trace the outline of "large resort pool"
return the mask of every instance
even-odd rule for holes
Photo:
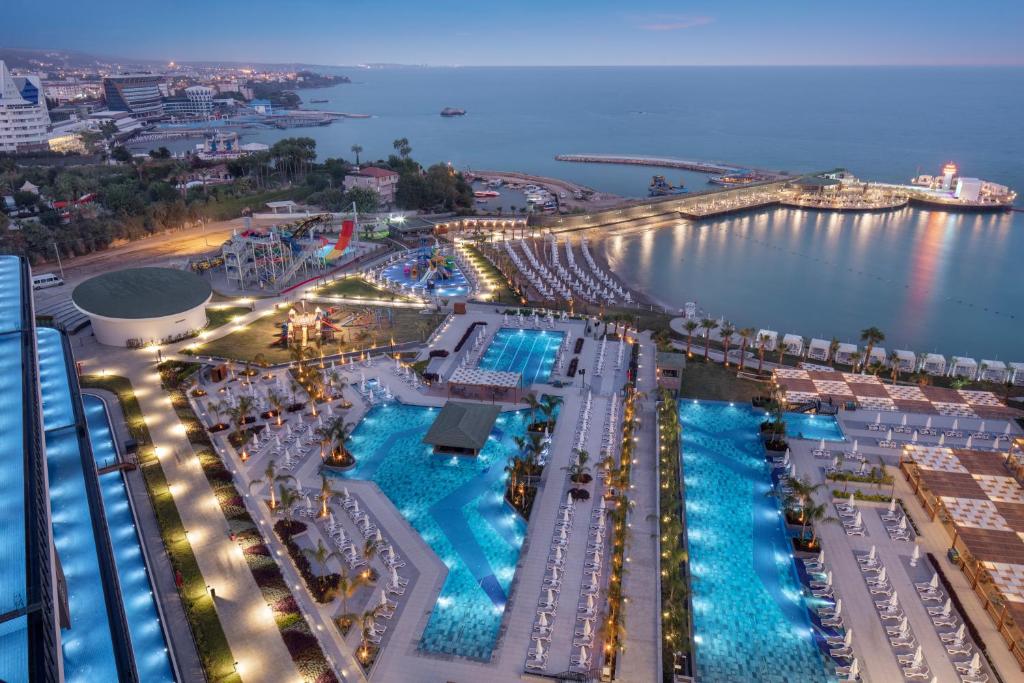
[[[497,331],[480,360],[479,367],[486,370],[517,372],[521,374],[523,386],[547,382],[554,368],[558,348],[562,344],[565,334],[559,331],[516,329],[502,327]]]
[[[759,440],[759,425],[765,416],[748,408],[713,402],[693,402],[680,405],[688,541],[691,561],[693,617],[696,647],[695,662],[699,679],[705,683],[731,683],[737,681],[808,683],[830,680],[824,658],[815,641],[791,557],[791,548],[775,498],[769,497],[770,477]]]
[[[438,409],[393,403],[372,408],[355,430],[349,444],[358,464],[344,477],[374,481],[448,568],[448,574],[422,636],[419,648],[430,653],[455,655],[488,660],[494,648],[526,529],[523,521],[506,506],[503,497],[508,456],[515,450],[514,437],[525,433],[529,415],[527,411],[502,412],[486,445],[478,457],[438,456],[422,440],[438,413]],[[419,590],[429,590],[429,586],[415,586]]]

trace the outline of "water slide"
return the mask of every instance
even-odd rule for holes
[[[342,224],[342,229],[337,242],[332,250],[326,255],[326,259],[329,261],[339,258],[344,252],[350,243],[355,229],[355,220],[344,220]]]

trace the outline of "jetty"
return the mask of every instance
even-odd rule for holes
[[[789,173],[716,162],[710,162],[669,157],[634,155],[582,154],[558,154],[554,158],[559,161],[579,163],[597,163],[646,166],[677,169],[712,174],[728,174],[748,172],[755,172],[769,179],[775,179],[789,177]]]

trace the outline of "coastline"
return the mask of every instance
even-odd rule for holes
[[[632,200],[626,197],[604,192],[598,192],[587,186],[558,178],[530,174],[512,171],[472,170],[466,172],[479,180],[501,180],[507,183],[516,184],[532,183],[543,187],[557,197],[561,191],[568,195],[564,198],[559,197],[559,204],[569,209],[594,210],[601,210],[615,207]],[[577,192],[589,195],[588,199],[579,200],[572,197]]]

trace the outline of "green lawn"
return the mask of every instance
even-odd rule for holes
[[[755,396],[766,395],[769,391],[768,382],[759,382],[737,378],[735,367],[727,368],[712,362],[705,363],[695,355],[687,364],[681,375],[680,397],[725,401],[748,402]]]
[[[359,298],[407,302],[415,300],[407,296],[395,293],[380,287],[358,276],[352,276],[329,283],[315,290],[314,295],[335,296],[351,298]]]
[[[230,306],[228,307],[208,307],[206,311],[209,323],[206,329],[211,330],[222,326],[230,322],[236,317],[251,313],[250,307],[236,306]]]
[[[443,319],[442,315],[421,313],[418,309],[393,308],[366,306],[341,305],[334,307],[333,319],[340,323],[351,313],[366,311],[377,311],[391,311],[393,323],[389,326],[385,318],[380,326],[344,327],[345,340],[324,343],[323,350],[326,355],[366,348],[376,340],[376,346],[387,345],[393,337],[396,344],[424,340]],[[263,360],[271,365],[291,360],[288,349],[276,344],[280,330],[280,324],[287,319],[286,309],[282,308],[275,314],[259,318],[242,329],[210,342],[201,342],[195,353],[252,362]]]
[[[83,375],[80,379],[81,387],[103,389],[116,394],[122,406],[129,431],[138,444],[139,465],[160,527],[161,535],[173,567],[182,573],[183,584],[179,592],[208,680],[220,683],[241,683],[241,679],[235,670],[234,658],[190,543],[186,538],[184,527],[168,485],[164,471],[154,451],[150,435],[130,382],[127,378],[116,376]]]
[[[493,289],[490,300],[501,303],[510,304],[520,304],[519,299],[511,289],[505,277],[485,255],[477,247],[467,246],[466,253],[468,260],[482,273],[484,278],[489,279],[492,283]]]

